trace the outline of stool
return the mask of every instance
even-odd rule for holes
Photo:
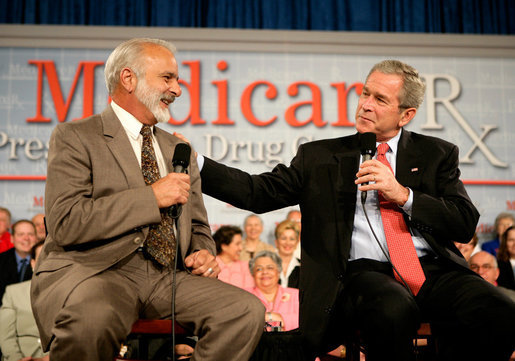
[[[127,345],[123,345],[120,353],[122,356],[115,357],[114,361],[132,361],[149,360],[149,341],[152,339],[160,338],[164,339],[172,337],[172,320],[160,320],[138,319],[132,327],[131,332],[127,338],[127,341],[136,340],[138,345],[137,359],[127,358],[121,354],[127,353]],[[187,336],[192,334],[190,333],[176,322],[175,323],[175,336],[180,335]]]
[[[417,333],[413,340],[415,348],[416,359],[418,360],[431,361],[436,359],[436,346],[432,338],[431,328],[429,323],[422,323],[417,331]],[[347,352],[346,359],[350,361],[360,361],[360,352],[364,352],[366,361],[366,351],[361,344],[361,340],[358,332],[354,340],[351,341],[346,344]],[[429,352],[423,352],[422,347],[428,348]]]

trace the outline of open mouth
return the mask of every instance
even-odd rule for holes
[[[173,103],[175,99],[174,97],[169,97],[171,98],[162,98],[161,101],[163,103],[167,106],[168,106],[172,103]]]

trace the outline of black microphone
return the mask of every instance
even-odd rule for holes
[[[176,146],[172,161],[173,168],[173,172],[178,173],[186,173],[188,165],[189,165],[191,152],[191,148],[188,144],[184,143],[180,143]],[[180,216],[182,208],[182,204],[175,204],[170,207],[170,215],[172,218],[176,218]]]
[[[362,162],[366,161],[371,160],[376,151],[376,134],[371,132],[367,132],[360,135],[360,150],[362,157]],[[362,191],[361,196],[361,200],[363,204],[366,200],[367,196],[367,191]],[[366,185],[369,183],[367,182],[360,184],[362,185]]]

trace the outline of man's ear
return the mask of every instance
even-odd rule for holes
[[[401,114],[401,119],[399,120],[399,124],[398,124],[400,128],[406,125],[415,117],[417,110],[416,108],[406,108]]]
[[[127,91],[125,92],[132,93],[136,88],[137,82],[137,78],[135,73],[129,68],[123,68],[120,73],[120,85]]]

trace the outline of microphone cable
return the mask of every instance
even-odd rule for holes
[[[176,297],[176,278],[178,262],[179,252],[180,228],[178,222],[178,218],[182,212],[182,208],[180,208],[177,215],[173,217],[175,225],[176,233],[176,237],[175,254],[173,270],[172,275],[172,303],[171,307],[172,317],[171,319],[172,323],[171,333],[172,331],[172,360],[176,360],[175,349],[176,340],[175,337],[175,307],[176,301],[175,303]]]

